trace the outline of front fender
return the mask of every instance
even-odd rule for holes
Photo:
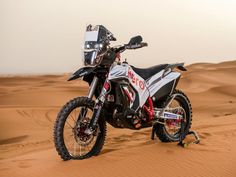
[[[68,81],[74,80],[87,75],[91,73],[95,70],[95,67],[85,67],[81,68],[74,73],[69,77]]]

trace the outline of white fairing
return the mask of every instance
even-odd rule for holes
[[[151,98],[160,88],[161,88],[168,83],[176,79],[180,76],[180,73],[176,72],[172,72],[167,75],[164,77],[162,77],[164,70],[161,71],[153,76],[149,79],[146,82],[146,86],[147,86],[150,93]]]
[[[108,80],[113,81],[111,80],[122,79],[128,79],[130,84],[132,85],[134,89],[138,92],[139,104],[138,108],[143,106],[149,96],[151,97],[161,88],[168,83],[176,79],[180,76],[180,73],[176,72],[171,72],[167,75],[163,77],[164,69],[154,75],[145,81],[145,80],[136,73],[133,71],[132,67],[125,63],[122,63],[124,64],[114,66],[110,71],[108,76]]]
[[[125,64],[121,64],[123,65],[116,65],[113,67],[111,69],[108,76],[108,80],[113,80],[117,79],[126,78],[128,77],[128,69],[129,65]]]

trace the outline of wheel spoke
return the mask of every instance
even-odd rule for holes
[[[167,133],[171,136],[175,137],[179,135],[179,133],[181,126],[178,122],[175,121],[177,120],[169,120],[171,121],[166,121],[165,128]],[[180,104],[177,100],[172,100],[174,101],[170,104],[169,109],[170,112],[176,113],[176,109],[178,113],[181,112],[182,116],[183,114],[183,119],[187,118],[186,117],[184,109],[182,108]],[[180,109],[181,111],[179,111]]]
[[[71,123],[67,122],[65,123],[71,127],[72,130],[74,128],[69,124]]]
[[[81,144],[80,146],[79,154],[81,157]]]
[[[69,115],[72,119],[75,123],[76,122],[74,117],[71,115]]]
[[[77,144],[78,143],[74,142],[74,150],[73,148],[74,152],[73,154],[76,156],[77,154],[76,150],[77,152]]]

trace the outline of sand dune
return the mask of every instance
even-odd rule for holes
[[[183,77],[178,87],[185,91],[192,103],[193,107],[193,125],[192,129],[198,131],[202,141],[199,145],[192,145],[185,149],[176,146],[176,143],[161,143],[158,139],[150,140],[150,128],[139,131],[123,130],[108,127],[108,135],[105,146],[100,155],[83,161],[69,161],[65,162],[61,161],[56,152],[52,140],[52,130],[55,118],[61,106],[71,98],[87,94],[87,85],[82,81],[66,82],[68,75],[22,76],[0,77],[0,148],[0,176],[8,177],[31,176],[55,176],[59,177],[70,176],[84,176],[88,177],[111,176],[123,177],[140,176],[190,177],[236,177],[236,171],[235,167],[236,161],[236,66],[236,61],[230,61],[217,64],[205,63],[199,63],[188,66],[188,72],[183,72]]]

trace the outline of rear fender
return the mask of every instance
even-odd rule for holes
[[[182,71],[186,71],[188,70],[184,67],[184,63],[176,63],[174,64],[169,64],[166,68],[167,71],[169,69],[174,70],[172,69],[176,68]]]

